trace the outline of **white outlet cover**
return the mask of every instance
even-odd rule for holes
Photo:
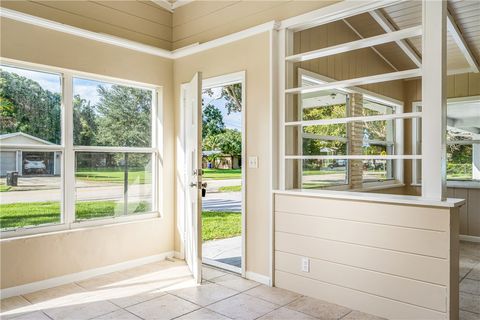
[[[304,272],[310,272],[310,262],[308,257],[302,257],[301,264],[301,271]]]

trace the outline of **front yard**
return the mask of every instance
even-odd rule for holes
[[[241,212],[228,212],[206,211],[202,212],[202,237],[203,241],[213,240],[218,239],[228,238],[241,235]]]
[[[0,204],[0,225],[1,229],[6,229],[45,224],[58,223],[61,221],[60,216],[60,202],[47,202],[16,203],[8,204]],[[113,201],[86,201],[76,203],[76,215],[78,220],[107,217],[112,217],[119,212],[123,212],[123,204]],[[136,214],[150,211],[150,204],[147,202],[143,202],[129,203],[129,212]]]
[[[240,169],[203,169],[204,174],[202,178],[216,180],[237,179],[241,179],[241,174],[242,170]]]

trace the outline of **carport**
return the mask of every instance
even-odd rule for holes
[[[0,142],[2,145],[2,149],[0,152],[0,176],[5,177],[8,171],[16,171],[20,176],[25,175],[36,175],[40,174],[55,175],[60,175],[60,166],[61,156],[60,152],[44,152],[41,150],[35,150],[31,149],[31,146],[40,146],[51,145],[54,143],[20,132],[19,132],[0,135]],[[45,165],[45,170],[26,170],[25,166],[26,160],[42,161]],[[18,145],[25,145],[29,147],[29,151],[20,149],[19,150]],[[9,150],[8,145],[16,145],[17,147],[10,149]]]

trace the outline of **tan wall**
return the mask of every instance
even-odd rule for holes
[[[164,201],[161,207],[162,218],[154,221],[146,221],[122,225],[111,226],[106,229],[99,228],[69,231],[23,239],[1,240],[0,245],[2,265],[1,274],[2,288],[18,285],[32,281],[36,281],[137,258],[161,253],[173,250],[174,194],[172,189],[174,169],[173,136],[173,108],[171,79],[173,78],[173,62],[165,59],[49,30],[2,18],[1,23],[1,57],[75,70],[162,86],[164,90],[164,153],[162,174],[164,179],[163,188],[160,192]]]
[[[270,21],[275,20],[281,20],[327,6],[340,1],[291,1],[285,0],[283,1],[195,1],[186,5],[176,9],[173,16],[173,48],[175,49],[199,42],[201,43]]]
[[[245,109],[241,115],[246,118],[246,143],[244,147],[246,151],[246,156],[257,155],[259,168],[255,169],[246,168],[246,245],[247,249],[246,260],[246,270],[269,276],[269,203],[271,195],[268,188],[269,184],[269,151],[270,147],[269,134],[269,67],[269,33],[264,33],[240,41],[176,60],[174,64],[174,78],[175,102],[176,110],[180,110],[180,85],[190,81],[196,71],[203,72],[203,78],[213,77],[240,71],[246,71],[246,94]],[[179,112],[176,112],[176,139],[180,139],[180,124],[182,120]],[[180,233],[176,230],[175,246],[176,250],[180,250]]]
[[[73,0],[65,1],[16,1],[2,0],[0,3],[1,7],[7,8],[61,23],[96,32],[103,33],[159,47],[164,49],[171,50],[172,43],[172,14],[150,1],[107,1],[103,0],[97,1],[77,1]]]
[[[277,194],[275,198],[275,285],[296,292],[390,319],[457,319],[458,313],[458,210],[449,208],[394,204]],[[310,272],[303,272],[301,268],[303,256],[310,259]]]
[[[467,204],[460,208],[460,233],[463,235],[480,236],[480,206],[477,200],[480,193],[479,189],[457,188],[448,188],[449,196],[459,198],[467,199]],[[454,98],[480,95],[480,73],[466,73],[448,77],[447,88],[447,98]],[[405,112],[412,112],[412,103],[418,101],[422,101],[422,85],[421,80],[404,81],[405,95],[404,99],[405,105]],[[412,172],[411,161],[405,161],[405,194],[420,195],[422,190],[419,187],[411,186],[412,180]],[[411,154],[412,150],[412,122],[408,120],[405,124],[405,154]]]

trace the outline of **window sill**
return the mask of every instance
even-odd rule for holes
[[[349,192],[343,191],[321,190],[296,189],[290,190],[273,190],[274,194],[280,194],[297,196],[312,197],[346,200],[362,201],[384,203],[400,204],[422,206],[451,208],[458,207],[465,204],[465,200],[461,199],[449,198],[445,201],[441,201],[426,199],[419,196],[400,195],[382,194],[359,192]]]
[[[447,188],[453,188],[472,189],[480,189],[480,182],[474,181],[447,181]],[[421,187],[422,185],[417,183],[413,183],[409,185],[415,187]]]
[[[447,181],[447,187],[453,188],[457,188],[476,189],[480,189],[480,181]]]
[[[4,231],[0,232],[0,242],[9,240],[13,240],[31,238],[63,233],[80,231],[85,229],[105,227],[148,221],[153,221],[162,219],[161,215],[157,212],[148,213],[134,216],[117,217],[104,219],[95,219],[78,222],[74,222],[70,224],[53,224],[34,227],[21,228],[9,231]]]

